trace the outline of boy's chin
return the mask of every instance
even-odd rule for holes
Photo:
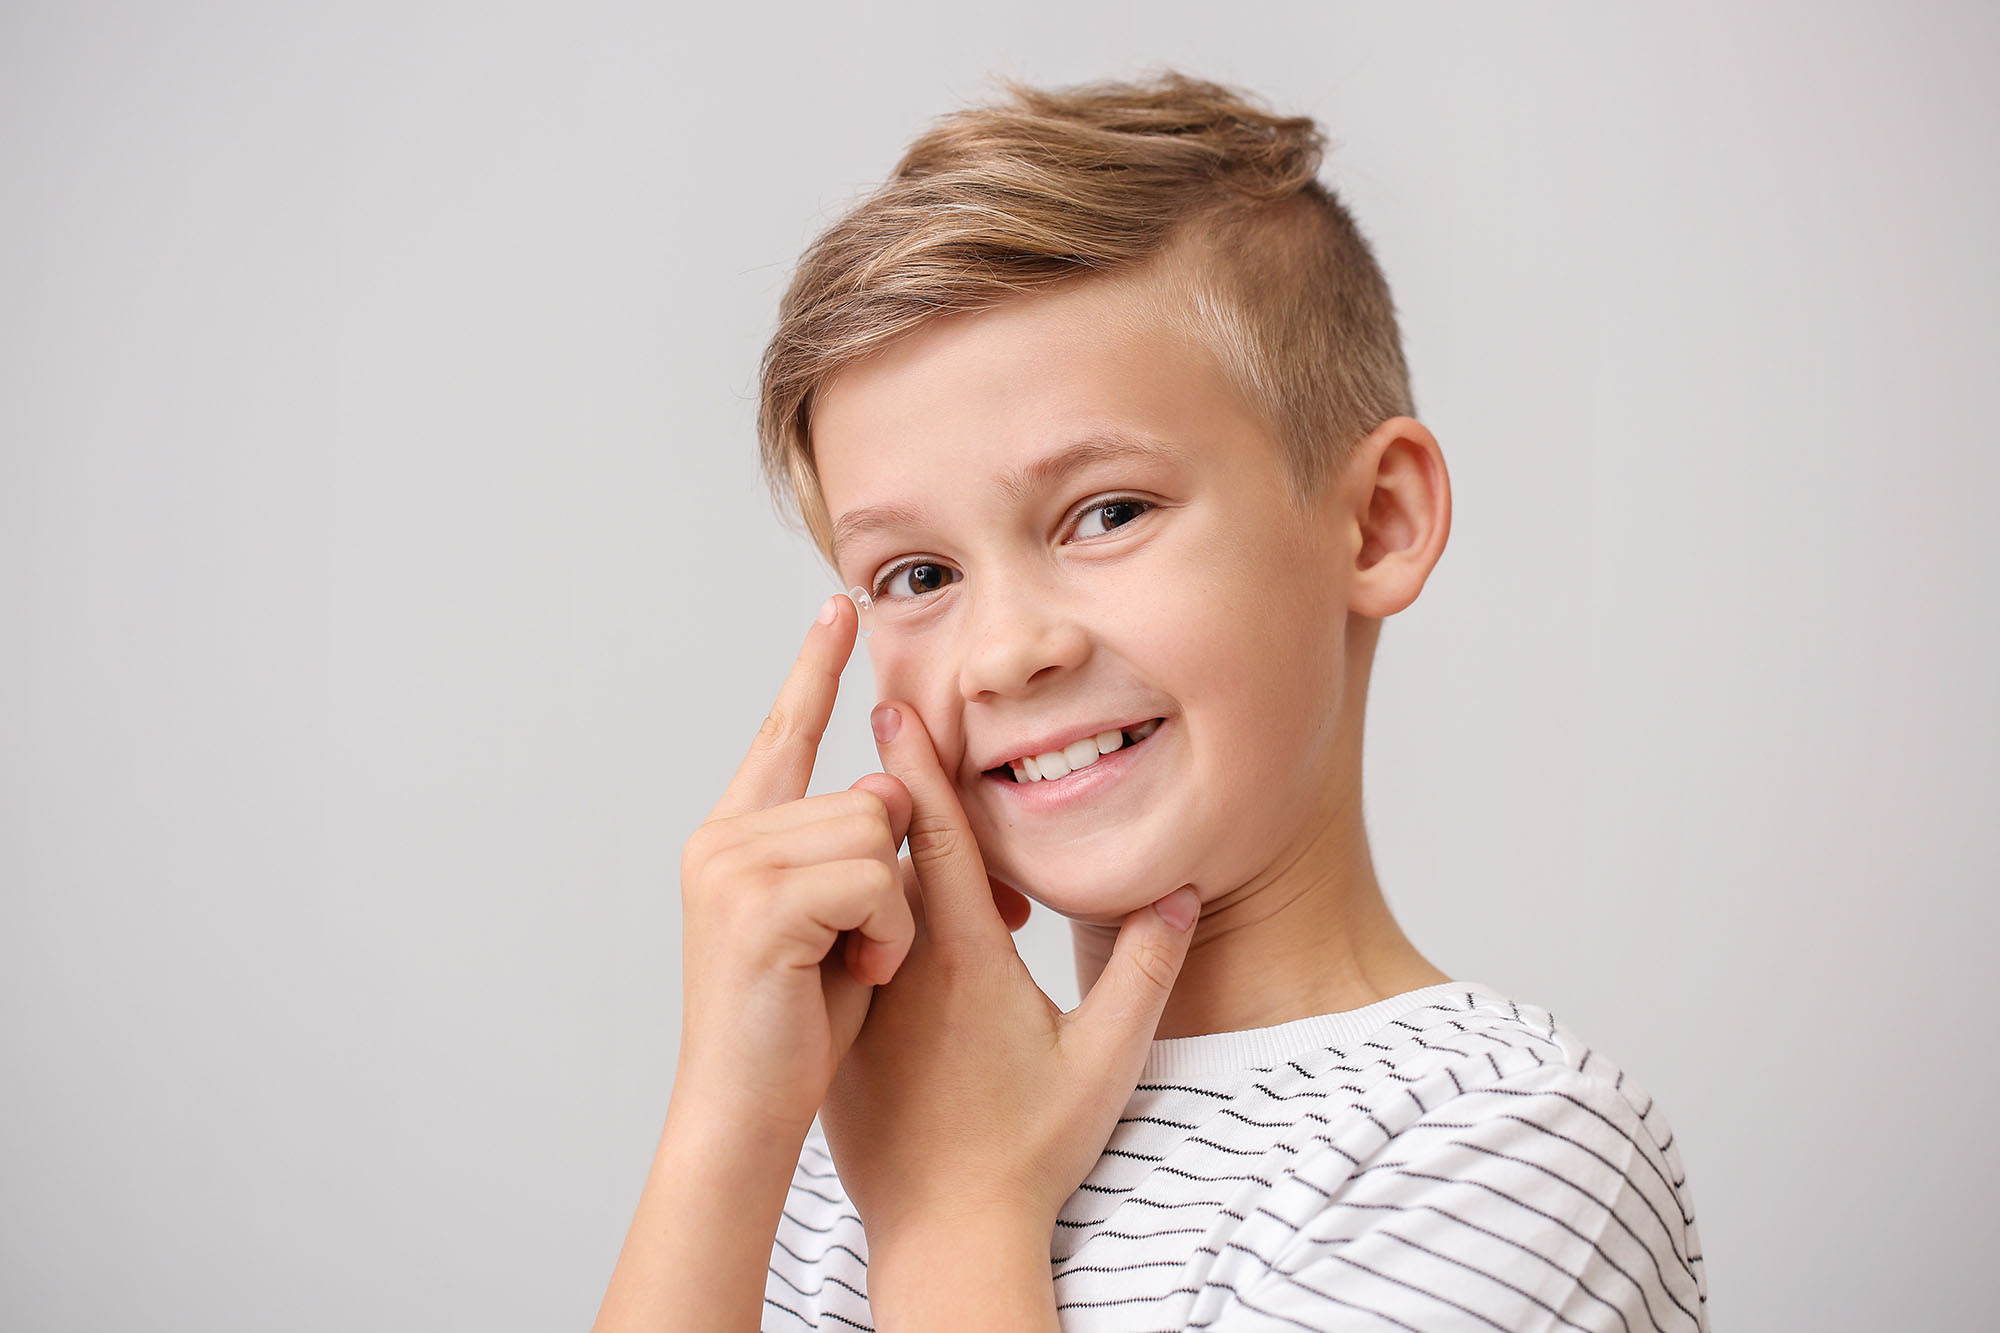
[[[993,874],[1035,902],[1075,923],[1117,928],[1129,913],[1150,904],[1178,886],[1157,887],[1149,880],[1143,884],[1118,877],[1052,875],[1045,873],[1006,874],[996,870]]]

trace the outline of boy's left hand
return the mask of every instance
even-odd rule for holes
[[[1137,1083],[1168,996],[1185,958],[1199,901],[1190,887],[1160,900],[1187,921],[1176,927],[1151,904],[1127,915],[1106,968],[1076,1010],[1065,1015],[1038,987],[1016,950],[966,817],[922,723],[906,703],[876,709],[877,746],[886,772],[906,785],[913,802],[904,877],[920,898],[918,938],[891,981],[875,990],[866,1020],[833,1079],[819,1115],[842,1183],[858,1212],[875,1255],[958,1223],[1036,1229],[1046,1242],[1062,1207],[1096,1163]],[[885,716],[892,708],[900,726],[884,740]]]

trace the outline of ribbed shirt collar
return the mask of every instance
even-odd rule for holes
[[[1271,1068],[1302,1052],[1355,1046],[1401,1015],[1443,1000],[1463,1008],[1467,991],[1505,1004],[1505,998],[1492,988],[1476,982],[1450,981],[1406,992],[1357,1009],[1312,1016],[1266,1027],[1152,1041],[1140,1082],[1158,1082],[1221,1077],[1243,1070]]]

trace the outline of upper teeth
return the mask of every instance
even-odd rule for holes
[[[1095,763],[1100,756],[1111,753],[1128,743],[1128,733],[1115,729],[1078,740],[1061,749],[1010,761],[1016,782],[1022,783],[1062,778],[1075,771]],[[1160,719],[1154,719],[1132,729],[1129,734],[1129,743],[1136,743],[1150,735],[1159,725]]]

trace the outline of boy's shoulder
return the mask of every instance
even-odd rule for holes
[[[1656,1162],[1677,1189],[1683,1177],[1674,1150],[1674,1136],[1655,1098],[1603,1048],[1544,1008],[1478,982],[1456,981],[1414,990],[1362,1008],[1259,1029],[1155,1042],[1131,1102],[1091,1180],[1114,1185],[1121,1151],[1138,1160],[1159,1160],[1207,1146],[1272,1159],[1331,1188],[1331,1172],[1360,1173],[1394,1144],[1399,1157],[1424,1135],[1468,1129],[1473,1120],[1544,1127],[1562,1134],[1584,1128],[1617,1156],[1641,1156]]]
[[[1671,1144],[1671,1132],[1650,1133],[1658,1109],[1656,1100],[1602,1047],[1544,1007],[1477,982],[1451,982],[1412,992],[1355,1014],[1381,1013],[1367,1038],[1332,1041],[1281,1067],[1296,1077],[1316,1081],[1338,1076],[1351,1094],[1355,1077],[1394,1089],[1416,1116],[1426,1115],[1443,1100],[1526,1087],[1557,1091],[1595,1106],[1614,1108],[1649,1130],[1649,1137],[1663,1149]]]

